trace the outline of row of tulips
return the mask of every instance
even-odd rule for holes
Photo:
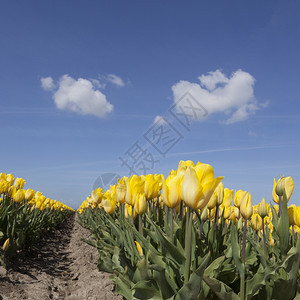
[[[37,239],[44,232],[57,225],[65,219],[73,210],[73,209],[58,201],[47,198],[40,192],[30,189],[24,189],[25,180],[21,178],[16,178],[11,174],[0,173],[0,245],[2,245],[0,252],[0,265],[5,263],[5,257],[15,255],[19,249],[30,244]]]
[[[264,199],[257,205],[253,206],[250,193],[246,191],[235,191],[224,188],[222,181],[223,177],[215,177],[213,167],[207,164],[181,161],[176,171],[172,170],[166,179],[161,175],[130,176],[119,179],[117,184],[104,191],[100,188],[94,190],[78,209],[81,223],[91,230],[93,239],[86,242],[98,248],[99,254],[99,269],[113,274],[117,291],[127,299],[213,299],[217,297],[221,299],[293,299],[300,290],[299,284],[300,242],[300,207],[286,206],[293,193],[294,183],[291,177],[283,177],[274,182],[272,197],[276,205],[267,204]]]

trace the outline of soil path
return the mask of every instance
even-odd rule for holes
[[[123,298],[113,293],[114,287],[109,278],[109,274],[97,271],[97,261],[98,253],[96,249],[81,241],[80,238],[89,238],[89,231],[79,225],[74,214],[61,225],[47,234],[27,251],[23,251],[8,263],[7,271],[1,267],[0,272],[0,299],[9,300],[19,300],[24,299],[37,300],[56,299],[79,300],[114,300]]]

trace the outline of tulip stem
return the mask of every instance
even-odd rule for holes
[[[180,220],[182,220],[183,216],[183,201],[181,201],[180,204]]]
[[[282,216],[281,215],[282,205],[282,196],[279,196],[279,204],[278,217]]]
[[[244,265],[245,263],[245,252],[246,240],[247,224],[247,220],[246,218],[244,222],[243,235],[242,251],[242,261]]]
[[[247,219],[245,219],[244,223],[243,234],[242,251],[242,262],[244,266],[244,270],[245,268],[245,251],[246,241],[247,223]],[[240,299],[243,300],[245,299],[245,273],[244,271],[241,277],[240,284]]]
[[[170,215],[171,219],[171,227],[170,234],[170,238],[174,243],[174,236],[173,238],[174,230],[174,219],[173,221],[174,208],[171,208],[171,217]]]
[[[190,207],[187,207],[186,218],[185,245],[186,256],[186,260],[184,276],[184,282],[185,284],[188,283],[190,275],[191,257],[191,243],[192,223],[192,213]]]
[[[216,240],[216,234],[218,222],[218,217],[219,207],[217,204],[216,209],[215,215],[215,219],[214,222],[215,220],[214,233],[214,240]]]
[[[165,225],[166,233],[169,233],[170,232],[169,219],[169,208],[167,205],[165,208],[165,213],[166,211],[165,216]]]
[[[264,253],[266,258],[267,258],[267,254],[266,241],[265,229],[264,222],[264,218],[262,218],[262,224],[263,234],[264,248]]]
[[[139,231],[142,236],[143,234],[143,229],[142,218],[142,214],[139,214]]]

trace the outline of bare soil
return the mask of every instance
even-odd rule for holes
[[[123,298],[114,293],[114,287],[107,273],[99,272],[97,268],[97,263],[98,253],[96,249],[80,240],[80,238],[89,238],[89,231],[77,224],[75,215],[72,215],[62,224],[57,228],[52,230],[46,234],[37,242],[26,251],[22,251],[13,259],[7,262],[7,270],[0,266],[0,299],[9,300],[29,299],[33,300],[56,299],[79,300],[92,300],[101,299],[114,300]]]

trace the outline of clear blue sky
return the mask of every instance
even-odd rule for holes
[[[300,1],[93,1],[29,1],[0,1],[0,111],[1,171],[25,178],[29,187],[39,190],[49,197],[62,201],[75,208],[91,193],[95,180],[104,173],[129,174],[119,158],[128,159],[135,142],[144,149],[142,161],[148,153],[149,172],[167,174],[182,159],[211,163],[217,176],[225,176],[224,183],[228,188],[248,190],[257,204],[263,196],[270,202],[274,177],[282,175],[294,177],[295,189],[291,202],[300,205],[300,185],[299,130],[300,121],[299,90],[300,68]],[[186,128],[170,112],[179,112],[179,100],[188,91],[207,113],[205,118],[194,118]],[[173,138],[157,141],[158,150],[149,144],[154,128],[165,128],[174,134]],[[139,162],[130,158],[127,162],[136,166]],[[149,157],[158,161],[152,166]]]

